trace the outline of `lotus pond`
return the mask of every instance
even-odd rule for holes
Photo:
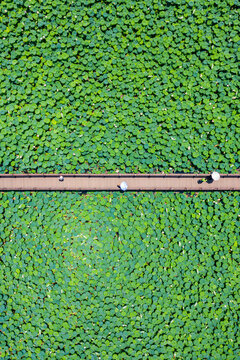
[[[0,357],[4,359],[102,359],[106,360],[121,359],[238,359],[240,346],[239,327],[239,293],[240,289],[239,250],[240,221],[239,204],[240,196],[237,192],[213,193],[104,193],[27,193],[8,192],[1,195],[0,217],[1,221],[0,265],[1,343]]]

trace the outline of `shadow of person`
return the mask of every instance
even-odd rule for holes
[[[213,180],[211,176],[207,177],[207,183],[209,184],[213,183],[214,180]]]
[[[198,180],[198,184],[203,184],[201,183],[208,182],[206,183],[211,184],[213,181],[212,177],[211,176],[211,175],[207,176],[205,178]]]

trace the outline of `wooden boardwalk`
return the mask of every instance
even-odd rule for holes
[[[128,186],[127,191],[223,191],[227,190],[236,191],[240,191],[240,174],[221,174],[220,180],[216,181],[212,181],[210,174],[0,174],[0,191],[68,191],[72,190],[79,191],[119,191],[121,182],[126,182]],[[58,180],[63,175],[63,181]],[[202,183],[202,179],[208,180]]]

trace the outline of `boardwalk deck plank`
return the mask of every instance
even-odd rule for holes
[[[209,191],[240,190],[240,174],[221,174],[220,181],[213,181],[201,182],[202,178],[210,177],[209,174],[62,174],[65,180],[59,181],[60,174],[0,174],[0,191],[24,191],[39,191],[43,190],[48,191],[68,191],[72,190],[83,191],[115,191],[120,190],[119,186],[121,182],[125,181],[128,185],[128,191]]]

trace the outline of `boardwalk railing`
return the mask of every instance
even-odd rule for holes
[[[120,190],[120,183],[127,182],[127,191],[138,191],[142,190],[151,191],[221,191],[225,190],[240,191],[240,174],[221,174],[219,181],[213,181],[210,174],[0,174],[0,191],[16,191],[21,190],[36,191],[43,190],[47,191],[72,190],[83,191],[88,190],[97,191],[101,190],[110,191]]]

